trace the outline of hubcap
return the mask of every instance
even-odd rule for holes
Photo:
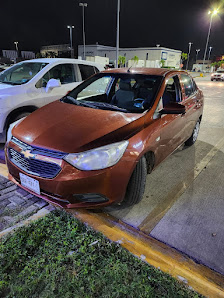
[[[199,132],[200,124],[201,123],[197,122],[195,128],[194,127],[193,137],[193,141],[194,143],[197,139]]]

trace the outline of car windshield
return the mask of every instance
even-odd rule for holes
[[[224,70],[218,70],[217,73],[224,73]]]
[[[21,62],[10,68],[6,70],[2,73],[0,75],[0,82],[3,83],[13,85],[19,85],[27,83],[30,80],[41,70],[49,63],[33,62]]]
[[[151,108],[159,89],[162,80],[162,76],[147,75],[127,73],[128,74],[110,74],[102,73],[94,76],[87,80],[69,93],[69,94],[60,100],[63,102],[71,104],[87,106],[93,108],[118,111],[132,113],[141,113]]]

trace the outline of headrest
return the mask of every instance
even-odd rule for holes
[[[129,81],[125,81],[121,80],[119,86],[120,84],[120,89],[126,91],[131,91],[131,86]]]

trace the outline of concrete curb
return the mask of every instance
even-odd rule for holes
[[[144,261],[183,282],[191,288],[207,297],[224,297],[224,278],[221,274],[217,273],[203,265],[195,263],[193,260],[188,257],[183,255],[174,249],[135,229],[123,223],[109,215],[101,213],[91,213],[85,210],[66,210],[75,217],[103,234],[112,241],[119,243],[133,254]]]

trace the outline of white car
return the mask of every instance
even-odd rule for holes
[[[214,73],[211,74],[211,81],[215,80],[218,81],[219,80],[224,81],[224,69],[219,69],[221,70],[218,70]]]
[[[98,72],[104,70],[104,65],[93,62],[75,59],[55,58],[43,58],[24,61],[16,64],[0,73],[0,143],[5,142],[7,132],[9,125],[17,120],[26,116],[37,109],[64,96],[69,91],[73,89],[85,79]]]

